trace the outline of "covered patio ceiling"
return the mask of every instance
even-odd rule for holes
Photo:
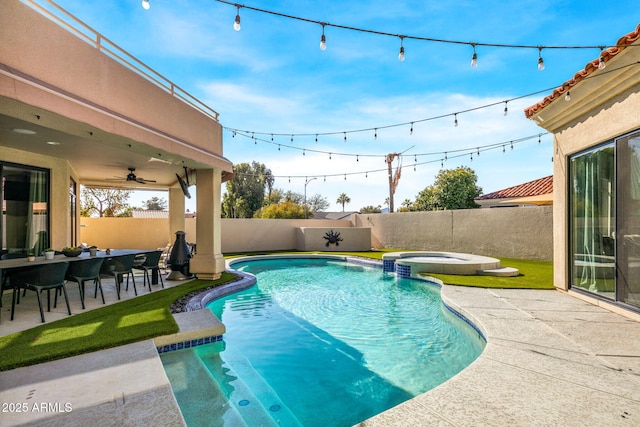
[[[0,136],[1,146],[67,160],[78,175],[81,184],[91,186],[123,187],[145,189],[157,189],[178,186],[176,173],[184,177],[184,166],[191,170],[211,167],[188,158],[178,156],[136,141],[103,131],[91,126],[30,105],[26,105],[11,99],[0,97]],[[135,168],[135,175],[140,178],[157,182],[143,184],[135,181],[115,180],[117,178],[125,178],[129,172],[127,168]],[[195,175],[189,176],[190,184],[195,183]],[[36,133],[19,133],[24,130]]]

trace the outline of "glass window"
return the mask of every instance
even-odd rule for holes
[[[583,289],[610,298],[615,298],[615,199],[615,171],[614,164],[615,152],[613,144],[608,144],[576,156],[570,159],[570,189],[569,214],[570,228],[571,286]]]
[[[0,162],[0,174],[2,181],[1,195],[2,201],[2,221],[1,225],[2,243],[2,253],[15,253],[26,254],[32,252],[39,255],[45,248],[49,247],[49,170]]]
[[[640,307],[640,131],[621,138],[616,142],[617,156],[617,175],[619,184],[617,191],[617,255],[618,273],[616,287],[616,297],[618,301]]]
[[[70,222],[69,226],[70,232],[70,238],[71,246],[77,245],[76,230],[77,230],[76,211],[77,208],[76,203],[76,199],[77,185],[73,178],[70,178],[69,187],[69,193],[70,215]]]

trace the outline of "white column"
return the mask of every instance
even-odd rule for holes
[[[219,278],[221,273],[225,270],[225,262],[221,250],[221,171],[217,169],[197,170],[196,193],[196,230],[197,252],[190,262],[190,272],[196,274],[199,279],[212,280]]]

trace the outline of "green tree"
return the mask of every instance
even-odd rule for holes
[[[413,202],[409,199],[405,199],[402,203],[399,211],[402,212],[408,212],[413,210]]]
[[[264,164],[253,161],[251,164],[246,163],[242,163],[235,166],[234,170],[235,174],[233,178],[226,182],[226,192],[223,197],[222,204],[222,211],[224,216],[228,218],[249,218],[253,217],[254,213],[264,205],[265,198],[269,199],[273,186],[274,178],[270,170]]]
[[[267,206],[259,210],[255,213],[255,217],[264,218],[275,218],[298,219],[304,218],[304,206],[296,203],[290,200],[285,200],[285,201]]]
[[[144,203],[146,209],[149,210],[166,210],[167,208],[167,203],[166,199],[154,196],[150,199],[146,200]]]
[[[381,213],[381,206],[379,205],[375,207],[371,205],[369,205],[360,209],[359,212],[360,214],[371,213]]]
[[[82,187],[81,192],[81,216],[86,217],[130,217],[132,208],[128,205],[128,200],[131,195],[132,191],[119,188],[104,188]]]
[[[322,196],[319,194],[315,194],[312,196],[307,198],[307,208],[311,215],[316,212],[325,211],[329,208],[330,204],[327,198]]]
[[[344,213],[345,204],[349,204],[351,201],[351,200],[345,193],[341,193],[338,197],[337,201],[335,202],[342,205],[342,210]]]
[[[415,210],[442,210],[469,209],[479,207],[473,199],[482,193],[482,188],[477,185],[477,177],[475,173],[471,168],[465,167],[459,167],[451,170],[441,170],[436,177],[434,184],[427,187],[419,193],[413,206]]]

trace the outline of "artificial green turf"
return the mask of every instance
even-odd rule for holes
[[[508,258],[499,258],[503,267],[513,267],[518,269],[520,273],[518,276],[510,277],[482,276],[474,275],[468,276],[425,273],[421,273],[421,275],[434,277],[440,280],[446,284],[453,285],[492,288],[538,289],[555,289],[553,282],[553,262],[536,261]]]
[[[178,332],[178,327],[169,309],[173,302],[194,291],[216,286],[235,280],[238,276],[224,272],[220,279],[214,281],[194,280],[175,287],[161,290],[145,295],[75,315],[71,317],[48,323],[20,332],[0,337],[0,371],[12,369],[127,344],[159,336]]]

